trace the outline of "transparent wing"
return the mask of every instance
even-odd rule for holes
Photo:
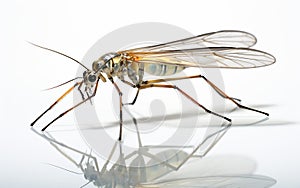
[[[249,158],[244,156],[234,155],[219,155],[214,156],[210,156],[199,159],[200,158],[190,158],[178,171],[173,171],[158,179],[156,179],[157,182],[169,179],[174,179],[189,178],[217,176],[229,175],[236,174],[234,175],[241,174],[253,174],[256,168],[256,162]]]
[[[265,52],[253,49],[246,48],[224,47],[211,47],[207,48],[197,48],[193,49],[173,50],[169,50],[154,52],[135,52],[127,54],[138,62],[155,64],[156,63],[160,64],[175,65],[187,67],[192,67],[215,68],[234,68],[239,69],[261,67],[273,64],[276,60],[272,55]]]
[[[120,52],[126,52],[126,53],[130,52],[155,51],[167,50],[174,49],[183,49],[205,47],[243,47],[248,48],[254,45],[257,41],[255,36],[249,33],[243,31],[231,30],[223,30],[221,31],[213,32],[200,35],[192,37],[161,44],[138,48],[131,49]]]
[[[224,188],[222,187],[238,188],[242,187],[245,188],[265,188],[270,187],[276,183],[276,180],[266,176],[258,175],[228,175],[224,176],[215,176],[199,177],[191,178],[171,179],[154,183],[148,183],[142,184],[136,187],[145,188],[154,188],[152,187],[159,188],[171,188],[175,187],[188,188],[194,187],[195,188]]]

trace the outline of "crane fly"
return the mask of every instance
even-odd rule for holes
[[[166,83],[170,81],[199,78],[203,79],[212,89],[222,97],[234,103],[237,107],[257,112],[268,116],[268,113],[242,105],[238,99],[229,96],[212,82],[201,74],[181,77],[169,77],[182,71],[187,68],[197,67],[206,68],[219,68],[242,69],[263,67],[275,63],[275,57],[268,53],[251,48],[257,41],[255,36],[247,32],[234,30],[223,30],[221,31],[213,32],[162,44],[148,46],[119,51],[105,54],[92,63],[92,69],[90,69],[77,60],[60,52],[31,43],[35,46],[64,56],[74,61],[86,69],[83,73],[83,77],[78,77],[59,85],[60,86],[75,80],[81,79],[75,82],[75,84],[62,95],[46,110],[31,123],[31,127],[46,113],[51,109],[68,94],[77,87],[82,97],[82,101],[62,113],[45,126],[42,131],[46,130],[51,124],[75,108],[89,100],[95,96],[98,88],[99,81],[106,82],[107,78],[113,85],[119,95],[119,116],[120,121],[119,134],[119,140],[122,140],[122,126],[123,122],[122,115],[122,109],[123,105],[134,105],[138,97],[140,90],[151,88],[168,88],[175,89],[185,97],[208,113],[220,117],[231,123],[231,119],[208,109],[193,98],[187,93],[175,85]],[[138,89],[134,98],[131,103],[123,103],[122,96],[122,92],[113,79],[119,78],[123,83]],[[162,76],[158,79],[144,80],[144,72],[156,76]],[[204,46],[206,47],[198,47],[188,48],[192,45]]]

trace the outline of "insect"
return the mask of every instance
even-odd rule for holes
[[[176,90],[191,101],[208,113],[220,117],[231,123],[231,119],[208,109],[193,98],[187,93],[175,85],[166,83],[170,81],[199,78],[203,79],[206,83],[222,97],[234,103],[237,107],[257,112],[268,116],[268,113],[252,108],[240,104],[240,100],[229,96],[202,74],[180,77],[169,77],[188,68],[198,67],[205,68],[219,68],[242,69],[262,67],[270,65],[276,61],[274,56],[268,53],[250,48],[257,43],[256,37],[249,33],[243,31],[231,30],[223,30],[221,31],[208,33],[167,43],[125,50],[106,54],[95,60],[92,64],[92,69],[90,69],[77,60],[60,52],[34,44],[33,45],[38,47],[64,56],[74,61],[86,69],[83,73],[82,77],[73,79],[60,85],[62,85],[81,78],[46,110],[31,123],[31,127],[46,113],[74,89],[78,88],[82,97],[82,101],[62,113],[45,126],[42,131],[46,130],[51,124],[75,108],[89,100],[95,96],[97,91],[98,85],[100,80],[104,82],[108,80],[113,84],[119,95],[119,115],[120,123],[118,140],[122,140],[122,126],[123,122],[122,113],[122,109],[124,105],[134,105],[138,97],[140,90],[151,88],[168,88]],[[134,98],[131,103],[123,103],[122,96],[122,92],[114,80],[119,79],[124,83],[132,87],[138,89]],[[145,72],[157,76],[162,78],[150,80],[143,80]],[[188,48],[192,45],[200,45],[206,47],[196,47]]]
[[[32,130],[37,134],[48,141],[58,152],[80,169],[82,173],[72,171],[53,165],[52,166],[77,174],[83,174],[87,182],[81,188],[91,183],[96,187],[121,187],[125,188],[134,187],[146,188],[161,187],[247,187],[270,187],[276,183],[276,180],[266,176],[252,174],[253,162],[235,156],[225,157],[216,157],[200,158],[191,156],[186,163],[185,158],[189,155],[181,150],[171,149],[167,148],[155,154],[148,152],[149,147],[141,146],[128,155],[124,155],[122,142],[116,141],[110,152],[109,158],[104,163],[100,169],[98,162],[97,157],[92,155],[92,152],[88,154],[56,140],[50,133],[42,134],[33,129]],[[110,165],[111,157],[116,155],[117,161]],[[184,162],[185,166],[178,165]],[[238,168],[233,167],[238,164]]]

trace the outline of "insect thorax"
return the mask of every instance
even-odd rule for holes
[[[99,58],[99,59],[93,62],[93,71],[97,72],[100,71],[105,73],[109,77],[115,77],[115,76],[124,81],[124,77],[127,75],[134,85],[139,83],[138,72],[139,67],[138,63],[135,62],[130,59],[123,54],[115,53],[107,53]]]
[[[105,73],[111,76],[115,76],[114,74],[119,71],[121,62],[121,55],[117,53],[113,52],[105,54],[95,61],[93,63],[92,68],[93,66],[93,71],[97,72],[100,71]]]

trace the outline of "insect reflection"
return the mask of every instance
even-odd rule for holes
[[[232,162],[226,162],[226,159],[217,159],[223,162],[217,162],[214,160],[204,162],[205,158],[200,158],[197,156],[190,155],[182,150],[172,149],[167,148],[155,154],[149,152],[149,147],[141,146],[131,153],[125,156],[122,151],[123,146],[122,142],[116,141],[106,162],[99,168],[96,155],[94,157],[91,151],[89,154],[67,145],[57,140],[48,132],[40,133],[33,129],[32,130],[37,134],[48,141],[57,151],[81,170],[87,183],[81,186],[82,188],[91,183],[96,187],[107,188],[124,188],[135,187],[139,188],[168,187],[229,187],[252,187],[261,188],[270,187],[277,182],[269,177],[260,175],[248,174],[244,172],[253,172],[249,169],[240,170],[244,167],[239,165],[238,172],[229,164],[236,164],[237,160],[231,158]],[[81,155],[81,160],[75,160],[74,156],[70,155],[71,152]],[[117,155],[118,159],[115,163],[110,164],[112,155]],[[219,134],[227,130],[227,128],[208,136],[209,137]],[[51,165],[77,174],[81,174],[53,165]],[[217,169],[215,173],[209,174],[215,168]],[[223,168],[229,168],[230,174],[227,169],[221,170]],[[219,167],[214,165],[220,165],[226,167]],[[210,147],[205,154],[211,149]],[[209,167],[211,169],[204,169]]]
[[[86,69],[83,73],[82,77],[76,78],[59,85],[60,86],[75,80],[82,79],[77,82],[60,97],[46,110],[31,123],[31,127],[46,113],[74,89],[78,88],[82,97],[82,101],[62,113],[45,126],[42,131],[46,130],[53,122],[62,117],[70,111],[94,97],[97,91],[99,80],[106,82],[108,80],[113,84],[119,95],[119,116],[120,122],[119,135],[118,139],[122,140],[122,129],[123,121],[122,110],[124,105],[133,105],[137,100],[140,90],[151,88],[166,88],[175,89],[193,103],[201,108],[206,112],[224,119],[231,123],[231,119],[208,109],[187,93],[175,85],[166,83],[170,81],[199,78],[203,79],[210,87],[222,97],[230,101],[241,108],[257,112],[268,116],[268,113],[242,105],[238,99],[229,96],[203,75],[194,75],[182,77],[176,77],[176,73],[183,71],[184,69],[196,67],[207,68],[221,68],[242,69],[264,67],[272,64],[276,61],[273,56],[265,52],[250,48],[256,43],[256,38],[251,34],[246,32],[233,30],[222,30],[224,31],[213,32],[200,35],[167,43],[126,50],[105,54],[92,63],[92,69],[88,68],[80,62],[75,59],[60,52],[34,44],[34,46],[57,53],[71,59]],[[122,92],[114,80],[116,78],[121,80],[125,84],[138,89],[132,102],[124,103],[122,99]],[[149,74],[162,77],[161,78],[152,80],[144,80],[144,72]],[[198,47],[190,47],[194,45],[198,45]],[[175,75],[173,78],[169,76]]]

